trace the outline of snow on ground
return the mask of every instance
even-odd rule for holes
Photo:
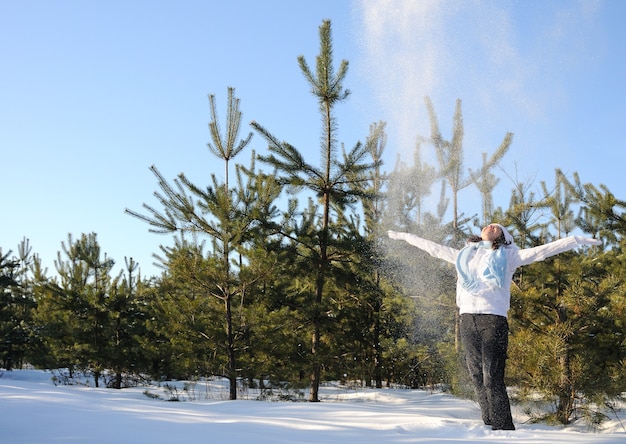
[[[626,439],[626,413],[618,412],[619,416],[605,423],[600,431],[592,432],[583,424],[561,427],[524,423],[527,419],[521,411],[514,410],[517,431],[493,431],[482,424],[477,404],[442,393],[417,390],[385,389],[348,389],[344,387],[323,387],[320,392],[321,403],[295,402],[274,402],[251,400],[257,395],[243,392],[239,401],[219,399],[227,394],[212,384],[199,383],[185,391],[181,382],[174,388],[150,386],[119,390],[73,385],[55,385],[52,380],[53,373],[35,370],[20,370],[2,373],[0,377],[0,443],[151,443],[282,443],[357,443],[361,444],[426,443],[524,443],[533,444],[624,443]],[[181,402],[167,401],[176,396]]]

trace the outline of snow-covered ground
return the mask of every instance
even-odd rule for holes
[[[527,419],[521,411],[514,410],[517,431],[493,431],[481,423],[479,411],[474,403],[441,393],[415,390],[377,389],[348,389],[344,387],[324,387],[321,391],[321,403],[295,402],[270,402],[253,400],[255,393],[241,393],[242,400],[230,401],[218,398],[228,395],[218,383],[199,383],[184,391],[184,383],[177,383],[176,388],[154,387],[141,387],[119,390],[81,386],[54,385],[51,372],[33,370],[2,372],[0,379],[0,442],[5,443],[190,443],[357,443],[361,444],[424,443],[530,443],[535,444],[626,443],[626,415],[623,411],[602,426],[600,431],[592,432],[583,424],[575,424],[566,428],[525,423]],[[176,396],[181,402],[167,401]]]

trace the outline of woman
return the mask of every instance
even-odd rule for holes
[[[519,250],[514,244],[513,238],[503,225],[493,223],[483,228],[480,237],[472,236],[462,250],[444,246],[408,233],[389,231],[388,236],[392,239],[403,240],[437,258],[455,264],[458,278],[457,283],[456,301],[460,314],[460,333],[465,352],[466,362],[481,410],[483,422],[494,430],[515,430],[504,379],[508,342],[508,328],[507,313],[510,306],[510,286],[513,274],[517,268],[572,249],[579,245],[601,245],[600,241],[580,236],[571,236],[537,247]]]

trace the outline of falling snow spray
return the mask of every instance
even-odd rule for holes
[[[481,168],[484,153],[493,154],[509,131],[515,132],[512,122],[534,118],[541,113],[541,94],[527,86],[530,76],[513,27],[514,6],[489,2],[462,2],[450,0],[363,0],[356,3],[355,13],[358,18],[358,36],[361,50],[356,72],[370,87],[375,105],[370,112],[373,120],[385,120],[388,139],[385,162],[389,169],[401,163],[408,172],[416,169],[415,152],[419,143],[421,161],[439,170],[436,152],[429,140],[432,129],[425,98],[431,99],[442,136],[451,141],[456,100],[461,100],[463,119],[463,175]],[[451,203],[443,216],[438,214],[441,201],[441,180],[433,181],[419,174],[398,174],[390,184],[388,201],[397,219],[388,221],[389,228],[402,229],[408,227],[417,235],[441,243],[448,242],[452,232],[439,232],[440,221],[452,221]],[[472,185],[459,191],[459,215],[471,220],[476,216],[481,219],[482,200],[477,188]],[[420,188],[423,195],[419,212],[409,224],[399,220],[407,191]],[[417,266],[414,272],[433,289],[447,284],[437,282],[444,276],[424,275]],[[496,206],[507,206],[511,187],[504,182],[495,193],[503,192],[502,197],[494,202]],[[517,165],[515,142],[505,158]],[[477,232],[485,221],[479,220],[474,228]],[[418,255],[414,248],[405,254]]]
[[[403,231],[408,229],[422,237],[436,241],[445,241],[446,235],[440,232],[432,210],[439,196],[438,185],[431,179],[412,173],[415,168],[414,154],[418,141],[427,139],[430,129],[424,98],[441,92],[442,87],[449,79],[450,53],[446,48],[447,38],[445,26],[447,7],[443,2],[385,1],[365,1],[360,4],[359,13],[363,23],[362,46],[365,57],[366,75],[372,86],[379,106],[376,110],[388,124],[389,139],[394,144],[387,147],[392,153],[392,161],[387,163],[399,167],[389,183],[387,200],[389,204],[390,218],[384,223],[387,228]],[[384,252],[392,279],[403,288],[405,294],[415,300],[417,309],[414,336],[419,343],[445,336],[454,328],[454,308],[455,268],[403,242],[384,240]],[[405,214],[405,205],[410,193],[417,190],[423,194],[419,208]],[[432,152],[423,151],[425,162],[434,166],[435,157]],[[449,109],[454,110],[454,98]],[[442,129],[447,124],[442,120]]]
[[[441,180],[434,180],[420,167],[419,162],[439,168],[434,150],[429,148],[430,122],[425,100],[428,96],[434,105],[441,134],[449,141],[456,100],[461,98],[473,112],[472,104],[479,102],[484,106],[497,91],[474,67],[477,61],[469,55],[475,45],[485,44],[483,27],[497,12],[488,13],[477,3],[471,12],[461,2],[400,0],[394,1],[362,1],[358,11],[363,22],[361,40],[365,60],[363,77],[368,79],[376,97],[375,120],[386,120],[391,157],[386,163],[396,167],[394,177],[390,180],[387,199],[389,211],[384,230],[408,231],[438,243],[448,243],[452,236],[451,227],[442,226],[441,221],[451,220],[449,210],[442,219],[438,207],[442,197]],[[416,304],[413,338],[416,343],[433,344],[454,340],[456,271],[453,266],[433,257],[403,242],[385,239],[382,243],[390,276]],[[466,130],[464,153],[471,158],[467,165],[475,170],[481,167],[482,151],[493,152],[501,140],[486,149]],[[475,214],[480,212],[481,203],[478,191],[463,190],[463,205]],[[411,200],[411,193],[420,194],[420,205],[406,212],[407,202]],[[481,112],[485,125],[493,124],[488,113]],[[414,156],[419,146],[419,157]],[[470,90],[472,97],[464,95]],[[506,132],[501,130],[499,138]]]

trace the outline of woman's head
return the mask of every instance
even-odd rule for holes
[[[504,232],[502,228],[499,224],[492,223],[482,228],[481,233],[481,239],[485,241],[494,241],[504,235]]]
[[[494,249],[504,246],[513,244],[513,238],[504,226],[496,223],[492,223],[484,227],[481,231],[481,239],[483,240],[492,242],[492,245]]]

